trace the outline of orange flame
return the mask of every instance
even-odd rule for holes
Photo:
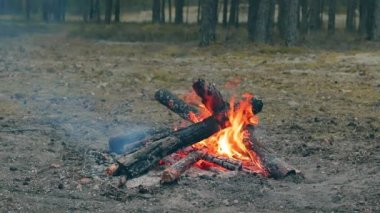
[[[230,107],[228,113],[228,127],[218,132],[206,139],[193,145],[194,149],[206,149],[208,153],[241,161],[243,164],[243,168],[253,172],[265,175],[268,173],[265,168],[261,163],[259,157],[249,148],[249,144],[245,143],[246,140],[249,134],[245,129],[248,125],[257,125],[259,121],[258,117],[253,112],[251,101],[254,95],[248,94],[244,94],[242,99],[237,106],[235,104],[235,100],[233,97],[229,104]],[[211,115],[203,105],[199,103],[200,115],[192,114],[190,115],[190,119],[194,122],[199,122]]]

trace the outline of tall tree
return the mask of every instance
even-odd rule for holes
[[[328,7],[328,34],[333,35],[335,32],[335,24],[336,8],[336,0],[329,0]]]
[[[121,12],[120,8],[121,4],[120,6],[120,0],[115,0],[115,5],[114,18],[114,22],[116,23],[120,23],[120,12]]]
[[[101,22],[100,6],[100,0],[95,0],[93,7],[94,7],[93,9],[94,13],[94,17],[93,17],[96,22],[99,23]]]
[[[270,2],[271,1],[265,0],[257,0],[255,1],[250,1],[250,5],[256,3],[257,4],[252,6],[254,7],[252,12],[255,13],[249,18],[253,18],[250,23],[253,23],[252,30],[249,31],[249,36],[252,41],[260,43],[265,43],[267,38],[267,27],[269,18]],[[249,6],[252,7],[251,5]]]
[[[26,20],[29,21],[31,17],[31,0],[24,0],[25,10]]]
[[[172,1],[170,0],[168,0],[168,11],[169,15],[168,13],[169,17],[169,23],[172,23]]]
[[[300,31],[302,34],[306,34],[308,32],[309,24],[309,4],[308,0],[300,0],[301,10],[301,16]]]
[[[369,17],[368,15],[367,29],[368,39],[371,40],[380,41],[380,1],[378,0],[370,0],[369,4],[368,5]]]
[[[369,0],[361,0],[359,3],[359,29],[358,29],[360,34],[365,36],[367,33],[367,27],[368,19],[369,11],[368,13],[369,7]]]
[[[286,27],[284,28],[283,37],[287,46],[291,46],[295,44],[297,42],[298,38],[297,18],[298,4],[298,0],[283,0],[284,2],[283,6],[285,7],[283,11],[284,13],[284,24]]]
[[[113,0],[105,0],[105,20],[104,20],[106,24],[111,24],[112,18],[112,10]]]
[[[322,26],[321,11],[321,5],[322,0],[310,0],[310,9],[309,26],[310,30],[315,31],[321,30]]]
[[[239,0],[231,0],[230,10],[229,17],[229,26],[231,26],[235,25],[237,28],[238,24],[239,8]]]
[[[201,16],[200,37],[200,46],[207,46],[216,39],[216,30],[215,13],[217,13],[218,12],[214,9],[216,8],[217,0],[202,0],[201,3],[201,11],[202,15]]]
[[[43,0],[42,3],[42,17],[43,21],[47,22],[49,21],[49,17],[50,1],[48,0]]]
[[[272,43],[273,41],[273,36],[274,20],[275,16],[276,0],[268,0],[269,2],[269,14],[268,18],[267,27],[266,32],[267,30],[266,42],[268,43]]]
[[[165,4],[165,0],[161,0],[161,21],[159,22],[164,23],[165,23],[165,18],[166,20],[165,13],[165,9],[166,5]]]
[[[161,21],[160,14],[160,6],[161,8],[160,0],[153,0],[152,9],[152,22],[155,23],[159,23]]]
[[[228,0],[224,0],[223,3],[223,16],[222,21],[223,27],[227,27],[227,21],[228,5]]]
[[[346,31],[350,32],[354,32],[355,30],[355,16],[356,4],[356,0],[347,0],[347,4],[346,19]]]
[[[200,24],[201,20],[201,0],[198,0],[197,13],[197,23]]]
[[[184,4],[184,0],[175,0],[175,24],[182,24],[183,22],[183,12]]]

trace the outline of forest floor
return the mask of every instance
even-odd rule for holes
[[[90,40],[68,37],[64,34],[37,33],[29,36],[6,37],[0,39],[0,212],[7,212],[235,212],[380,212],[380,69],[380,50],[373,47],[347,51],[317,49],[304,47],[292,48],[248,45],[242,46],[219,44],[203,50],[194,43],[175,44],[171,43],[136,43]],[[189,91],[193,80],[200,77],[215,83],[225,96],[238,95],[244,92],[252,92],[264,101],[264,109],[260,116],[261,121],[258,133],[264,142],[282,157],[302,171],[306,179],[300,180],[274,180],[241,174],[226,176],[205,176],[187,175],[176,184],[165,186],[156,185],[124,189],[125,196],[113,196],[104,189],[104,182],[113,180],[102,175],[104,168],[91,153],[106,150],[108,138],[139,126],[173,126],[179,123],[179,118],[154,101],[153,95],[158,88],[166,88],[180,95]],[[368,47],[376,44],[363,42]]]

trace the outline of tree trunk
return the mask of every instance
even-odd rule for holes
[[[160,0],[153,0],[152,9],[152,22],[155,23],[159,23],[161,19],[160,18]]]
[[[328,14],[328,34],[333,35],[335,32],[335,22],[336,6],[336,0],[329,0],[329,2],[328,7],[329,5]]]
[[[169,15],[168,13],[169,17],[169,23],[172,23],[172,1],[170,0],[168,0],[168,11]]]
[[[231,0],[230,12],[230,16],[228,22],[229,25],[232,26],[236,24],[237,10],[238,6],[239,8],[238,1],[239,0]]]
[[[50,7],[49,8],[50,3],[49,5],[49,0],[43,0],[42,5],[42,17],[43,21],[48,22],[49,20],[49,9]]]
[[[214,16],[214,22],[216,26],[218,23],[218,18],[219,18],[218,16],[219,12],[218,14],[219,10],[218,11],[219,6],[219,0],[214,0],[214,14],[213,12]]]
[[[216,37],[215,33],[216,29],[215,16],[216,11],[215,10],[216,0],[202,0],[201,5],[201,11],[202,15],[201,17],[200,38],[200,46],[207,46],[211,43],[209,42],[215,41]]]
[[[223,27],[227,27],[227,21],[228,5],[228,0],[224,0],[223,3],[223,17],[222,21]]]
[[[308,0],[300,0],[300,4],[302,8],[301,10],[301,14],[302,18],[301,19],[300,30],[302,34],[307,34],[309,25],[309,6]]]
[[[310,16],[309,29],[313,31],[317,31],[321,30],[322,25],[321,16],[320,17],[321,11],[321,0],[310,0]]]
[[[184,0],[175,0],[175,24],[182,24],[183,22],[183,14]]]
[[[269,0],[270,3],[269,8],[269,12],[267,26],[266,33],[267,31],[266,42],[268,43],[272,43],[273,41],[273,34],[274,20],[275,16],[276,0]]]
[[[98,24],[99,23],[101,22],[100,6],[100,0],[95,0],[94,5],[94,10],[93,8],[94,12],[94,18]]]
[[[282,34],[283,36],[285,29],[285,17],[286,19],[285,14],[285,12],[286,6],[284,1],[283,0],[279,0],[278,2],[279,4],[278,15],[277,20],[278,30],[281,36]]]
[[[347,0],[347,4],[346,21],[346,31],[349,32],[354,32],[355,30],[355,14],[356,4],[356,0]]]
[[[368,14],[368,0],[363,0],[359,2],[359,28],[358,30],[361,35],[365,35],[367,34],[367,30]]]
[[[29,21],[30,21],[31,9],[31,0],[25,0],[24,2],[25,6],[25,10],[26,20]]]
[[[197,15],[197,23],[200,24],[201,22],[201,0],[198,0]]]
[[[292,46],[293,45],[297,42],[298,38],[297,18],[298,4],[298,0],[284,0],[284,8],[285,6],[284,13],[284,26],[287,26],[284,28],[284,32],[283,36],[285,40],[285,44],[288,46]]]
[[[112,18],[112,8],[113,0],[105,0],[105,23],[107,24],[111,24]]]
[[[369,18],[370,22],[369,29],[370,27],[369,33],[370,31],[369,39],[371,40],[380,41],[380,1],[376,0],[372,0],[370,10],[371,10]]]
[[[120,23],[120,10],[121,12],[120,7],[120,0],[115,0],[115,5],[114,18],[114,22],[116,23]]]
[[[165,0],[161,0],[161,21],[159,22],[164,23],[165,23],[166,16],[165,15],[165,9],[166,5],[165,4]]]
[[[260,43],[265,43],[267,39],[267,27],[269,18],[270,2],[271,1],[265,0],[258,0],[257,3],[256,7],[257,9],[257,13],[254,20],[253,19],[254,25],[253,29],[251,32],[250,38],[255,42]]]

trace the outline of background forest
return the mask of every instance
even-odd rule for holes
[[[198,39],[201,46],[206,46],[215,41],[244,40],[259,43],[282,43],[289,46],[305,40],[307,36],[323,32],[330,36],[334,35],[336,30],[350,34],[354,34],[360,38],[371,40],[380,40],[380,3],[375,0],[365,0],[361,1],[355,0],[287,0],[281,1],[271,0],[267,1],[253,0],[225,0],[221,1],[215,0],[151,0],[140,1],[134,0],[82,0],[78,1],[70,0],[0,0],[0,20],[5,20],[60,23],[64,22],[75,23],[82,23],[78,34],[88,37],[129,41],[164,40],[178,40],[189,41]],[[157,26],[149,26],[149,23],[157,23]],[[114,25],[109,28],[103,25]],[[102,26],[94,26],[94,22]]]

